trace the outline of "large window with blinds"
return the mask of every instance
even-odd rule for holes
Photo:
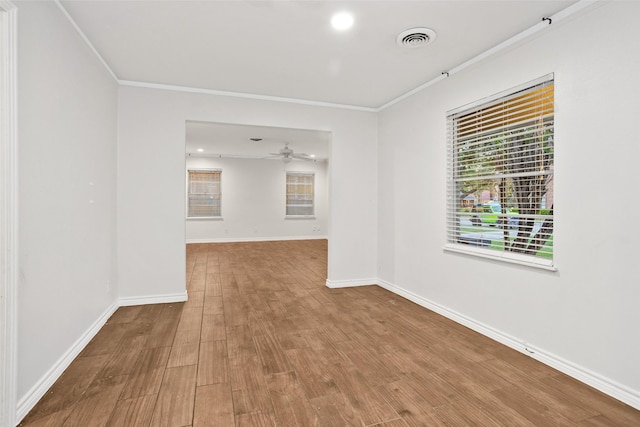
[[[312,217],[314,214],[314,173],[298,172],[286,172],[286,217]]]
[[[447,249],[487,257],[553,269],[553,223],[554,200],[553,196],[554,160],[554,87],[553,74],[497,95],[487,100],[449,112],[447,117],[448,131]]]
[[[187,218],[217,218],[221,217],[221,170],[188,170]]]

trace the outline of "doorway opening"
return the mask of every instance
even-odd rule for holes
[[[186,243],[197,243],[329,239],[329,185],[331,132],[325,131],[210,122],[186,121],[185,163],[186,207]]]

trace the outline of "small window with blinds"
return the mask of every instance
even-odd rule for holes
[[[187,218],[217,218],[221,217],[221,170],[188,170],[188,191]]]
[[[487,101],[450,112],[447,118],[448,132],[447,244],[445,249],[545,268],[553,269],[553,223],[554,200],[553,196],[554,158],[554,87],[553,74],[536,81],[500,94]]]
[[[294,172],[286,172],[286,217],[313,217],[314,213],[314,173]]]

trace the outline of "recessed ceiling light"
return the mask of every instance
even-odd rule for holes
[[[343,31],[352,27],[354,22],[354,19],[352,14],[348,12],[339,12],[334,14],[331,20],[332,26],[337,30]]]
[[[199,148],[198,147],[197,152],[204,152],[204,149],[203,148]]]

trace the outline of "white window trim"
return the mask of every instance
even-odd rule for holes
[[[221,221],[225,219],[221,216],[200,217],[191,217],[187,216],[186,219],[186,220],[191,221],[195,221],[208,220]]]
[[[497,261],[510,263],[524,266],[538,268],[551,271],[557,271],[558,269],[551,260],[543,258],[536,258],[530,255],[523,255],[518,253],[498,251],[490,249],[485,249],[477,247],[466,247],[463,245],[459,245],[447,243],[443,248],[443,251],[463,254]]]
[[[551,271],[558,271],[555,261],[555,257],[552,259],[543,258],[506,251],[501,251],[447,242],[443,247],[444,252],[455,253],[472,256],[476,258],[483,258],[499,262],[503,262]],[[554,80],[554,72],[523,84],[508,89],[495,94],[446,112],[446,117],[472,110],[506,96],[550,80]],[[447,207],[451,204],[450,196],[447,189]],[[452,177],[447,175],[447,187]],[[447,213],[447,221],[450,220]]]

